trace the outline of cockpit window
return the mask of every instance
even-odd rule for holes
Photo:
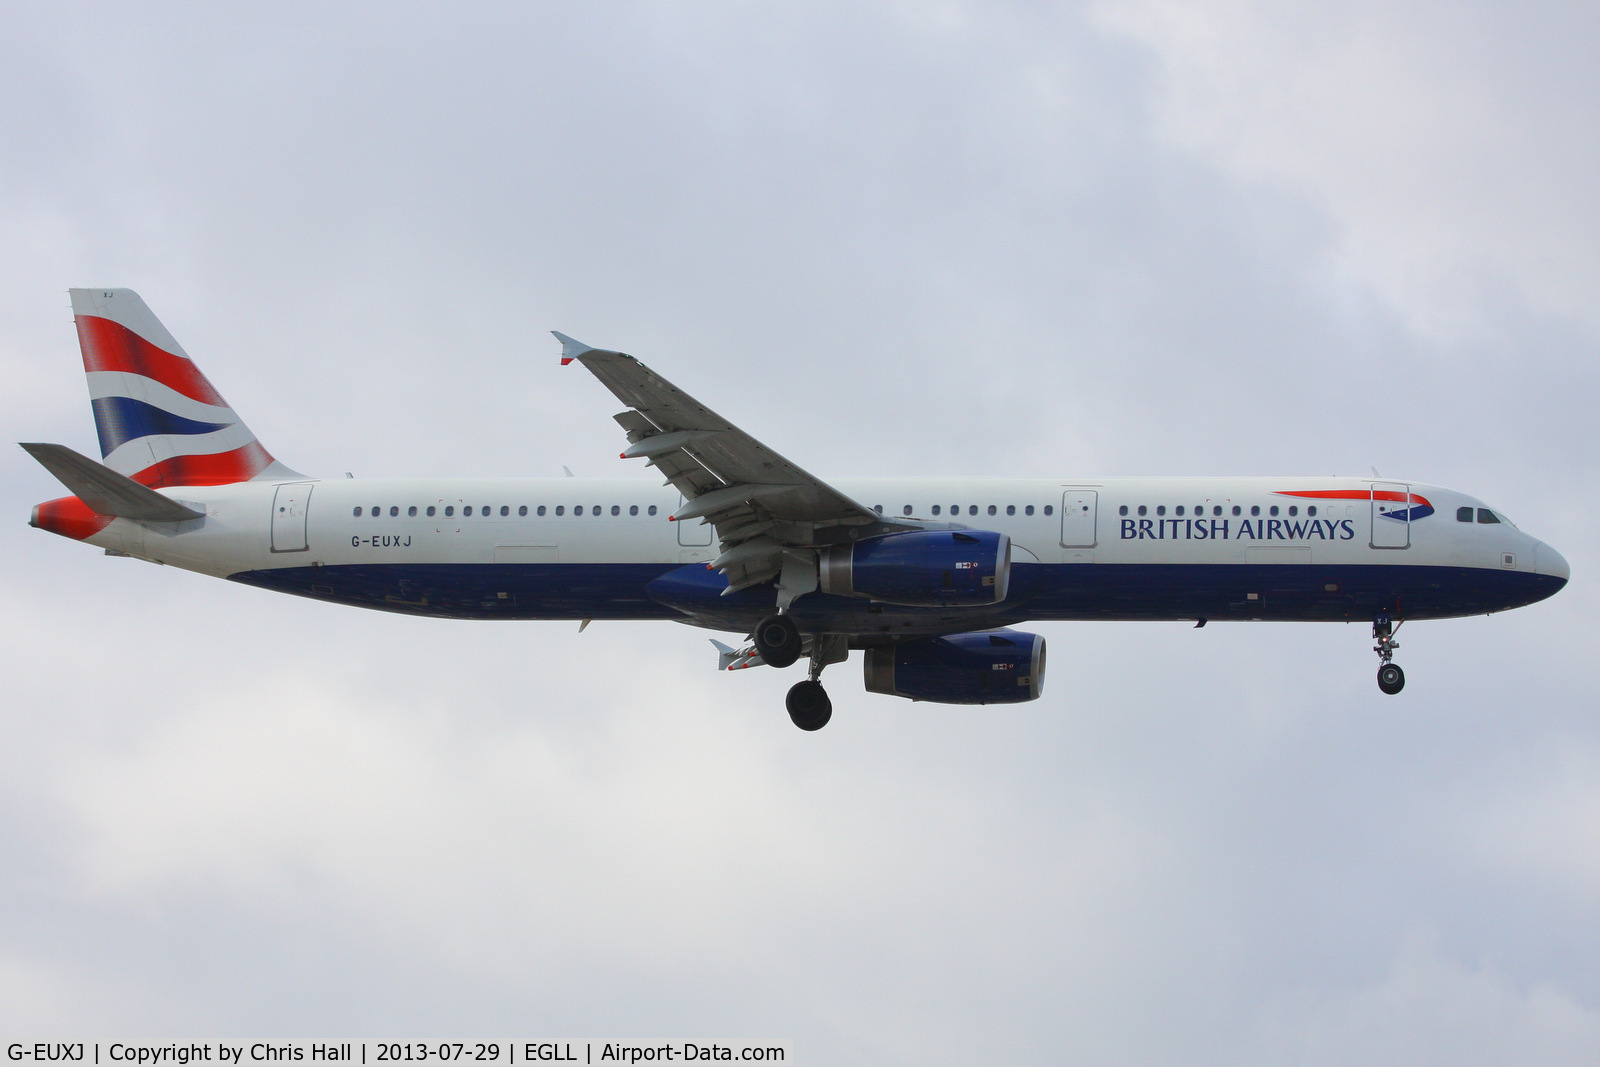
[[[1477,508],[1477,521],[1481,524],[1497,524],[1502,520],[1490,510],[1486,508]]]
[[[1474,509],[1470,506],[1464,506],[1457,509],[1457,522],[1472,523],[1474,518]]]

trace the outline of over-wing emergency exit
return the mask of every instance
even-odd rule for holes
[[[319,479],[298,474],[271,456],[134,291],[74,288],[71,296],[102,456],[98,462],[59,444],[23,444],[72,494],[34,507],[31,524],[105,550],[328,602],[436,617],[492,619],[665,619],[746,636],[739,646],[714,641],[719,669],[808,664],[786,699],[791,720],[804,730],[820,729],[833,714],[820,675],[859,650],[868,691],[957,705],[1033,701],[1044,691],[1045,640],[1013,628],[1031,620],[1370,621],[1383,692],[1398,693],[1406,680],[1393,658],[1402,621],[1492,613],[1545,600],[1568,582],[1567,561],[1481,500],[1431,484],[1354,478],[816,478],[624,353],[590,347],[559,333],[562,364],[582,364],[622,403],[623,458],[654,468],[660,479]]]

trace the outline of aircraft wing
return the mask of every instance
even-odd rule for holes
[[[711,565],[728,576],[730,593],[780,576],[780,605],[815,586],[814,552],[817,548],[891,530],[923,527],[889,521],[807,472],[736,427],[626,353],[592,348],[558,332],[554,334],[562,344],[562,364],[579,361],[630,409],[615,416],[631,443],[622,458],[647,458],[687,500],[673,517],[677,521],[703,520],[715,526],[721,552]],[[786,556],[794,562],[790,575],[783,575]]]

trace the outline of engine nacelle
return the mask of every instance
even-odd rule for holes
[[[825,593],[864,597],[892,604],[916,606],[977,606],[997,603],[1005,599],[1010,577],[1010,540],[1006,534],[977,531],[911,531],[829,548],[819,557],[819,589]]]
[[[1027,702],[1041,696],[1045,669],[1045,641],[1042,636],[1006,629],[910,641],[865,650],[865,686],[868,691],[920,700],[953,704],[991,704]]]

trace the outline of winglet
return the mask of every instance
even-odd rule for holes
[[[567,365],[588,352],[596,350],[591,346],[587,345],[557,331],[550,331],[562,344],[561,366]]]

